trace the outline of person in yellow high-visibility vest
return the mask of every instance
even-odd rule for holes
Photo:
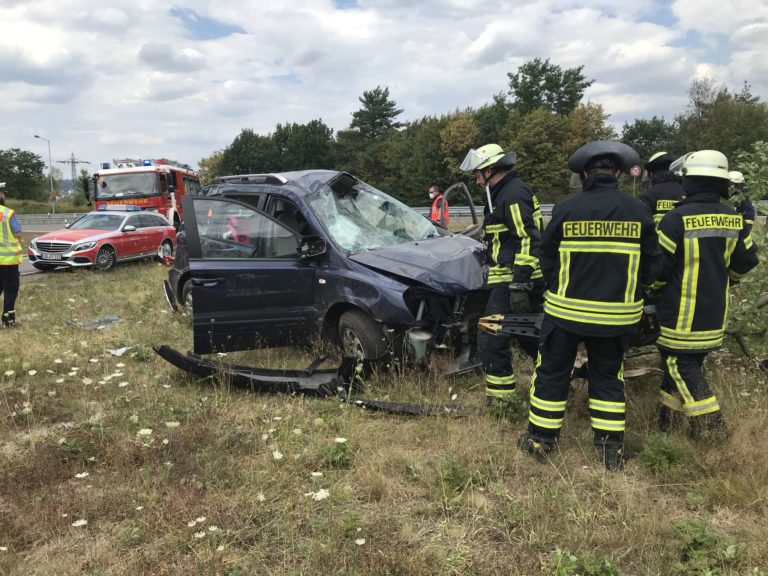
[[[13,210],[5,206],[5,183],[0,183],[0,295],[4,296],[2,319],[2,325],[6,327],[18,327],[19,323],[16,318],[15,304],[19,290],[19,265],[23,259],[21,246],[16,236],[21,232],[21,226]]]

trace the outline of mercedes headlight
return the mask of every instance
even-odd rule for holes
[[[87,241],[89,242],[85,242],[74,245],[72,250],[75,251],[81,251],[90,249],[94,247],[97,243],[96,241]]]
[[[34,239],[30,241],[29,246],[31,248],[34,250],[38,250],[36,243],[36,239]]]

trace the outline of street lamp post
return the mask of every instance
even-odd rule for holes
[[[50,187],[50,199],[52,208],[52,212],[55,214],[54,188],[53,182],[52,165],[51,148],[50,144],[50,140],[36,134],[35,133],[34,138],[41,139],[47,142],[48,147],[49,159],[49,165]]]

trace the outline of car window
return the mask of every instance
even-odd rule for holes
[[[140,215],[136,215],[129,217],[125,223],[125,226],[129,225],[134,226],[138,229],[142,227],[140,219]]]
[[[153,224],[151,225],[160,227],[164,226],[168,226],[170,225],[165,219],[160,216],[156,215],[151,216]]]
[[[156,225],[154,220],[154,216],[150,214],[142,214],[138,216],[139,225],[137,225],[137,228],[143,228],[152,227]]]
[[[260,212],[247,206],[225,201],[205,200],[201,199],[194,203],[195,215],[203,258],[298,258],[298,240],[296,235],[289,229]]]
[[[291,201],[279,196],[272,196],[269,200],[269,205],[266,213],[271,215],[277,220],[295,232],[303,236],[312,235],[314,232],[308,223],[306,218],[299,208]]]
[[[76,221],[70,226],[70,229],[85,229],[108,230],[117,230],[123,220],[123,216],[112,214],[89,213]]]

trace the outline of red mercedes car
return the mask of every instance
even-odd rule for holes
[[[166,218],[158,213],[145,211],[135,206],[110,206],[107,211],[106,207],[86,214],[62,230],[51,232],[33,239],[28,246],[28,258],[35,268],[45,271],[61,268],[93,267],[98,270],[109,270],[119,262],[154,257],[165,259],[173,254],[176,244],[176,231]]]

